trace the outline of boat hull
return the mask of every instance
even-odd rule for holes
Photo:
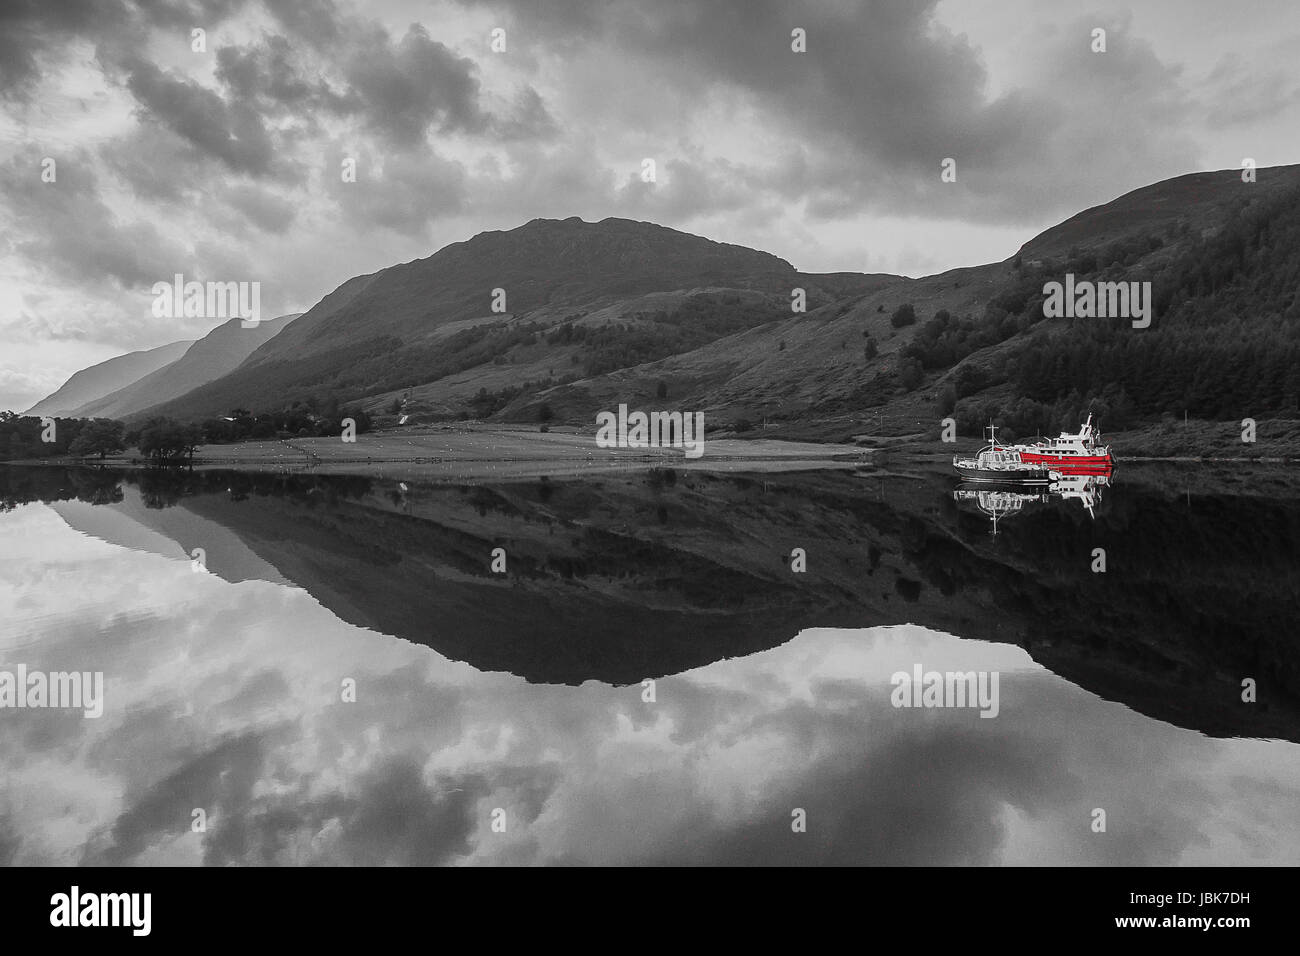
[[[1050,481],[1050,471],[1047,467],[1030,469],[1012,470],[980,467],[976,465],[955,464],[954,468],[963,480],[984,483],[999,483],[1011,485],[1047,485]]]
[[[1089,456],[1085,455],[1069,456],[1038,453],[1020,448],[1019,455],[1022,462],[1039,465],[1068,474],[1106,474],[1113,468],[1113,460],[1109,455]]]

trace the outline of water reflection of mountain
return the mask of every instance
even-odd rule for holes
[[[661,471],[590,480],[538,481],[499,485],[409,485],[367,479],[229,473],[119,474],[61,469],[0,469],[0,489],[6,502],[76,498],[108,504],[166,536],[203,538],[177,541],[181,555],[204,546],[211,569],[221,574],[224,549],[248,549],[238,565],[244,572],[262,562],[349,622],[422,644],[484,670],[506,670],[537,682],[576,683],[589,679],[625,684],[776,646],[806,627],[917,623],[970,638],[1016,643],[1071,682],[1157,718],[1217,735],[1300,738],[1300,678],[1295,650],[1300,502],[1285,473],[1200,475],[1196,492],[1183,488],[1184,472],[1133,466],[1092,519],[1075,501],[1049,501],[988,535],[987,518],[953,500],[950,479],[941,474],[871,479],[832,472],[743,477]],[[175,505],[196,523],[164,528],[159,512]],[[1239,683],[1247,676],[1259,681],[1259,703],[1242,704]],[[508,551],[508,574],[493,575],[488,566],[495,546]],[[1107,573],[1090,572],[1095,547],[1107,549]],[[807,573],[790,571],[793,548],[807,552]],[[206,534],[204,527],[226,529],[233,537]]]

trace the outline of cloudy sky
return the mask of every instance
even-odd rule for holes
[[[155,319],[149,287],[178,273],[199,280],[262,282],[263,315],[304,310],[347,278],[431,253],[483,230],[512,228],[536,217],[640,218],[777,253],[804,271],[880,271],[919,275],[1005,258],[1038,230],[1139,186],[1193,170],[1300,162],[1300,80],[1289,66],[1300,59],[1300,7],[1287,0],[1145,0],[1140,4],[1062,0],[718,0],[706,3],[543,0],[337,0],[2,0],[0,17],[0,408],[26,408],[78,369],[123,352],[201,336],[218,320]],[[944,158],[956,160],[957,182],[939,178]],[[806,53],[791,50],[794,29],[806,30]],[[1106,52],[1091,51],[1097,27],[1106,29]],[[655,160],[656,182],[642,182],[644,159]],[[346,159],[355,159],[356,182],[342,181]],[[55,182],[41,181],[46,158],[54,160]],[[505,50],[490,46],[500,28]]]

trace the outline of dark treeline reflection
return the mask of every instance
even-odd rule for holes
[[[425,645],[484,670],[510,671],[535,682],[628,684],[777,646],[807,627],[917,623],[964,637],[1017,644],[1063,678],[1149,715],[1213,735],[1300,738],[1299,559],[1300,494],[1285,470],[1181,470],[1161,465],[1124,468],[1091,517],[1076,501],[1038,501],[990,529],[989,517],[953,498],[954,481],[942,472],[889,476],[830,471],[746,476],[660,470],[594,478],[455,485],[343,476],[0,467],[0,492],[7,510],[25,502],[75,500],[113,507],[133,487],[148,508],[178,507],[235,533],[248,548],[347,622]],[[1244,679],[1257,681],[1257,703],[1240,700]],[[492,572],[493,551],[505,549],[505,573]],[[209,553],[210,569],[221,574],[220,549]],[[1096,549],[1104,550],[1106,571],[1094,572]],[[804,553],[807,571],[796,571],[795,548]],[[210,547],[204,540],[184,540],[181,548]]]
[[[122,502],[124,483],[138,488],[146,507],[160,509],[175,506],[188,496],[226,493],[232,501],[244,500],[255,495],[287,498],[312,506],[318,504],[332,505],[340,498],[360,498],[369,492],[372,482],[368,477],[344,476],[310,476],[230,471],[194,471],[170,468],[150,468],[123,470],[110,468],[44,466],[0,468],[0,509],[11,510],[18,505],[38,501],[78,500],[95,505]]]

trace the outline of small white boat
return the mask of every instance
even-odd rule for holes
[[[995,426],[990,425],[987,430],[989,444],[979,451],[975,457],[954,456],[952,465],[962,478],[969,481],[988,482],[1002,482],[1020,484],[1047,484],[1051,479],[1051,470],[1045,464],[1025,462],[1021,458],[1019,451],[1012,447],[1002,445],[997,441]]]

